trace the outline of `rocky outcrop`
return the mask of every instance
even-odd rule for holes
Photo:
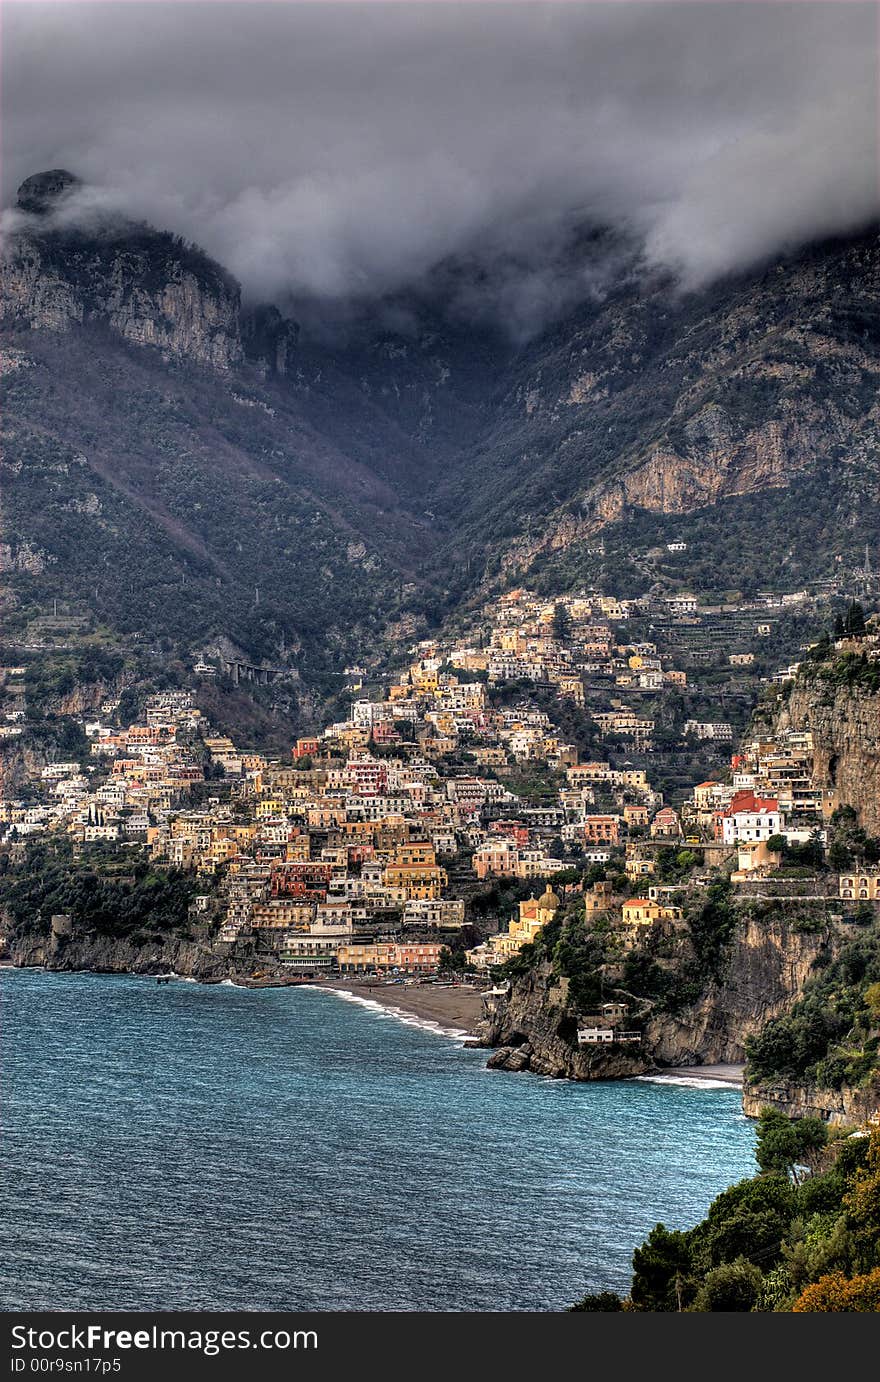
[[[685,1066],[744,1061],[746,1040],[786,1008],[801,991],[819,957],[834,951],[844,932],[829,927],[821,932],[799,932],[782,920],[760,921],[748,917],[739,923],[727,958],[723,983],[709,982],[697,1002],[677,1012],[651,1014],[643,1024],[643,1039],[639,1046],[610,1045],[583,1047],[577,1045],[578,1014],[569,1004],[564,987],[555,982],[546,965],[514,981],[509,995],[496,997],[476,1036],[482,1045],[498,1048],[489,1061],[490,1066],[582,1080],[621,1078],[668,1066]]]
[[[880,693],[871,693],[858,687],[834,687],[820,679],[807,680],[801,678],[793,685],[789,699],[782,703],[776,718],[777,729],[811,730],[813,738],[813,776],[816,783],[834,792],[837,805],[849,805],[857,810],[861,825],[871,835],[880,834]]]
[[[225,978],[248,979],[255,976],[281,978],[286,973],[275,957],[258,953],[255,945],[248,943],[229,944],[215,941],[208,926],[195,927],[188,937],[159,931],[154,935],[135,934],[129,937],[113,937],[97,931],[78,928],[68,917],[54,917],[43,923],[16,932],[8,918],[0,915],[0,947],[4,961],[18,967],[42,967],[50,970],[157,975],[172,972],[204,982],[218,982]]]
[[[101,322],[133,344],[149,347],[224,371],[241,361],[240,291],[236,282],[208,257],[169,235],[116,218],[89,224],[87,232],[60,220],[53,212],[77,189],[78,181],[60,169],[28,179],[19,190],[18,209],[25,214],[5,245],[0,301],[0,316],[6,324],[60,332],[88,322]]]
[[[836,1125],[859,1126],[880,1120],[880,1077],[876,1077],[863,1086],[832,1089],[780,1080],[764,1085],[747,1083],[743,1092],[743,1111],[748,1116],[756,1118],[764,1107],[773,1107],[791,1117],[814,1116]]]
[[[291,370],[299,332],[296,323],[286,318],[273,305],[261,305],[246,313],[243,319],[243,342],[247,356],[263,374],[285,376]]]
[[[577,1043],[577,1017],[568,1005],[564,986],[555,982],[546,965],[514,982],[508,996],[494,1000],[494,1009],[476,1032],[477,1045],[497,1047],[488,1061],[489,1068],[517,1071],[527,1070],[541,1074],[578,1080],[624,1078],[651,1070],[654,1064],[648,1051],[640,1048],[620,1045],[579,1047]]]
[[[659,1065],[682,1065],[741,1062],[745,1059],[745,1042],[790,1005],[813,972],[818,959],[832,953],[843,938],[843,930],[828,928],[820,932],[800,932],[783,920],[766,921],[748,917],[741,920],[728,954],[723,983],[710,983],[697,1003],[677,1014],[656,1016],[647,1023],[645,1043]]]
[[[812,461],[812,450],[806,443],[808,430],[812,444],[817,439],[802,412],[788,407],[779,418],[771,418],[758,428],[742,431],[721,407],[710,403],[684,427],[686,444],[679,449],[661,445],[652,450],[646,459],[621,478],[603,482],[585,496],[593,511],[593,532],[622,516],[630,506],[664,514],[687,514],[725,498],[786,485]]]
[[[62,331],[82,322],[85,315],[84,302],[74,286],[65,280],[63,274],[44,262],[39,242],[29,236],[17,235],[6,246],[0,271],[0,316],[5,324],[14,324],[52,331]]]
[[[198,277],[179,266],[172,266],[165,282],[153,289],[142,282],[147,266],[143,260],[132,263],[130,256],[122,255],[115,261],[102,307],[110,327],[132,343],[160,348],[193,361],[226,370],[242,359],[239,318],[239,293],[237,288],[222,282],[208,286]]]
[[[27,213],[40,216],[47,214],[67,197],[82,186],[81,180],[67,170],[61,169],[54,169],[29,176],[18,188],[16,202],[18,209]]]

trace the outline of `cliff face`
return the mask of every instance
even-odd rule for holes
[[[789,700],[782,705],[777,717],[778,728],[813,731],[813,775],[817,783],[835,792],[837,804],[853,806],[858,812],[861,825],[871,835],[880,834],[880,693],[870,693],[858,687],[829,687],[827,683],[798,681],[793,686]]]
[[[875,1078],[870,1084],[856,1088],[829,1089],[813,1085],[780,1080],[763,1085],[746,1085],[743,1092],[743,1112],[750,1117],[757,1117],[764,1107],[773,1107],[791,1117],[818,1117],[832,1124],[858,1126],[877,1119],[880,1108],[880,1079]]]
[[[653,1063],[646,1048],[628,1046],[578,1047],[576,1034],[577,1023],[567,1004],[565,983],[554,982],[546,965],[514,982],[508,997],[491,998],[486,1018],[477,1031],[477,1044],[497,1048],[488,1061],[489,1068],[523,1071],[578,1080],[625,1078],[652,1069]]]
[[[64,264],[57,262],[62,243],[55,232],[15,235],[6,250],[0,295],[0,316],[9,325],[59,332],[86,322],[104,323],[130,343],[152,347],[224,371],[242,360],[239,289],[223,274],[210,270],[198,272],[168,253],[165,240],[157,235],[154,244],[132,243],[127,234],[109,231],[100,237],[77,243],[77,237],[63,236]]]
[[[239,286],[205,255],[169,235],[118,218],[106,217],[86,232],[71,226],[69,211],[82,186],[68,171],[58,169],[28,177],[17,192],[19,223],[5,246],[0,302],[0,318],[9,325],[60,332],[87,321],[101,322],[133,344],[150,346],[224,371],[242,360]]]
[[[112,937],[98,932],[72,929],[66,919],[30,928],[23,934],[15,932],[8,916],[0,915],[0,951],[4,960],[18,967],[40,966],[52,970],[155,975],[171,972],[205,982],[217,982],[225,978],[248,978],[256,973],[269,977],[285,976],[285,969],[273,958],[257,954],[254,945],[247,943],[230,944],[214,942],[206,926],[195,926],[187,937],[159,931],[155,936]]]
[[[497,996],[477,1036],[483,1045],[499,1048],[488,1062],[494,1068],[527,1069],[544,1074],[583,1080],[618,1078],[668,1066],[739,1062],[745,1060],[745,1041],[773,1017],[782,1012],[800,992],[819,956],[832,952],[840,937],[833,929],[817,933],[799,933],[783,921],[759,922],[750,918],[739,923],[729,950],[723,983],[709,983],[696,1003],[674,1014],[655,1014],[645,1023],[641,1045],[577,1046],[578,1017],[567,1002],[566,985],[554,982],[546,965],[514,982],[509,997]]]
[[[502,570],[519,573],[556,555],[555,570],[570,571],[600,531],[613,544],[616,524],[634,521],[631,543],[655,541],[661,517],[697,516],[697,523],[679,522],[674,532],[692,544],[703,533],[700,512],[725,503],[731,522],[744,527],[745,551],[728,548],[724,570],[733,584],[749,576],[749,525],[768,523],[777,507],[792,517],[758,561],[768,581],[767,566],[793,546],[795,562],[809,567],[810,555],[798,550],[798,534],[809,531],[812,546],[844,548],[857,525],[863,546],[880,494],[877,448],[880,353],[873,325],[880,297],[880,241],[875,232],[848,243],[830,243],[700,293],[682,294],[634,261],[592,302],[521,348],[480,447],[488,473],[495,468],[490,527],[481,490],[458,483],[463,523],[500,542]],[[815,535],[796,494],[819,496],[826,524]],[[766,494],[764,512],[748,500]]]
[[[782,920],[765,921],[748,918],[739,924],[728,954],[723,984],[711,983],[696,1004],[674,1016],[660,1016],[647,1023],[646,1044],[658,1063],[670,1065],[744,1061],[746,1040],[757,1033],[767,1021],[784,1011],[800,993],[819,957],[832,953],[842,936],[830,928],[820,933],[801,933]]]
[[[779,417],[768,419],[756,428],[745,428],[723,408],[711,403],[686,424],[682,444],[677,448],[662,444],[622,479],[602,482],[586,496],[594,512],[593,532],[623,516],[630,506],[661,514],[686,514],[726,498],[788,485],[812,460],[816,447],[824,451],[839,434],[831,419],[818,416],[818,410],[800,409],[790,403],[782,405]]]

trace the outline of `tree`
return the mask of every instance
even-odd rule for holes
[[[709,1271],[695,1299],[692,1309],[699,1312],[750,1312],[756,1307],[762,1284],[762,1274],[758,1267],[751,1263],[743,1256],[733,1262],[721,1265]]]
[[[852,1189],[843,1200],[848,1225],[853,1232],[857,1261],[856,1265],[868,1268],[880,1265],[880,1128],[870,1134],[866,1164],[856,1171]]]
[[[880,1021],[880,982],[869,984],[864,993],[864,1001],[870,1012],[874,1021]]]
[[[714,1201],[705,1220],[690,1234],[694,1259],[704,1272],[743,1257],[760,1264],[763,1270],[773,1266],[780,1256],[782,1242],[786,1235],[795,1206],[795,1191],[790,1181],[781,1175],[769,1173],[731,1186]]]
[[[607,1291],[587,1296],[569,1309],[573,1312],[587,1311],[598,1312],[617,1312],[623,1310],[623,1303],[620,1297],[612,1292]]]
[[[762,1172],[772,1174],[784,1174],[798,1184],[802,1178],[799,1167],[814,1168],[818,1154],[827,1143],[827,1127],[820,1119],[813,1117],[792,1119],[770,1107],[763,1109],[759,1115],[756,1154],[756,1160]]]
[[[880,1267],[868,1273],[847,1279],[840,1271],[828,1274],[806,1288],[791,1308],[796,1313],[841,1312],[880,1312]]]
[[[863,638],[866,632],[866,626],[864,610],[861,604],[854,600],[848,608],[844,623],[845,632],[848,637]]]
[[[669,1312],[681,1309],[691,1292],[689,1286],[692,1264],[687,1235],[678,1231],[669,1231],[662,1223],[656,1225],[640,1248],[636,1249],[633,1256],[634,1275],[631,1291],[632,1302],[640,1311]]]
[[[571,635],[571,616],[563,603],[557,603],[554,608],[553,623],[553,636],[559,643],[566,643]]]

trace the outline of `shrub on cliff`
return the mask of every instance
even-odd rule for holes
[[[587,1296],[570,1308],[572,1312],[618,1312],[624,1310],[624,1304],[620,1297],[612,1292],[607,1291]]]
[[[112,938],[123,938],[143,929],[186,935],[189,929],[189,907],[201,885],[194,876],[177,869],[158,869],[151,866],[144,850],[128,847],[121,851],[111,845],[84,849],[76,859],[68,841],[29,842],[23,861],[12,865],[5,854],[0,869],[0,904],[9,912],[18,933],[45,932],[52,914],[69,914],[76,932],[94,931]]]
[[[762,1275],[759,1268],[742,1256],[732,1263],[722,1265],[710,1271],[696,1296],[692,1309],[697,1312],[737,1312],[752,1311],[757,1304],[762,1285]]]
[[[825,1276],[805,1289],[791,1308],[794,1313],[842,1312],[880,1312],[880,1267],[868,1273],[847,1280],[839,1271]]]
[[[798,1182],[802,1177],[799,1167],[815,1169],[818,1155],[828,1142],[828,1126],[816,1117],[806,1117],[793,1120],[776,1110],[768,1107],[762,1110],[758,1120],[758,1135],[756,1151],[756,1159],[761,1171],[783,1174]]]

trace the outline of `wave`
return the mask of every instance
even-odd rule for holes
[[[724,1080],[706,1076],[670,1074],[651,1074],[632,1077],[637,1081],[663,1085],[672,1085],[694,1089],[721,1089],[729,1091],[739,1089],[739,1084],[731,1080]]]

